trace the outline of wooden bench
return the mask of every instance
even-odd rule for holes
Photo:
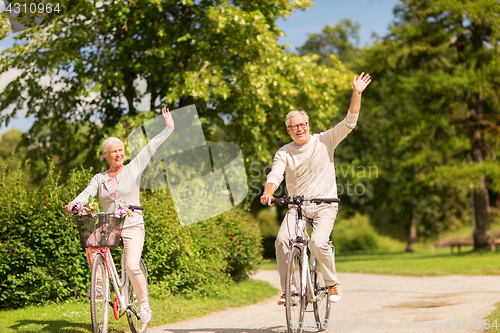
[[[455,247],[458,248],[458,253],[461,253],[461,250],[462,246],[473,246],[474,244],[474,240],[472,239],[456,239],[452,241],[449,244],[451,251],[451,253],[454,253],[454,249]]]
[[[471,238],[449,238],[445,239],[439,240],[438,241],[434,243],[434,247],[447,247],[449,246],[451,250],[451,253],[454,253],[454,249],[456,248],[458,249],[458,253],[461,253],[461,250],[462,246],[474,246],[474,240]],[[500,245],[500,238],[494,240],[494,245]]]

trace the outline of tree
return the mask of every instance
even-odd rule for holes
[[[137,114],[137,103],[149,93],[151,111],[166,104],[172,109],[195,103],[210,140],[213,133],[222,133],[225,140],[239,144],[248,163],[252,160],[269,164],[277,143],[276,138],[285,139],[286,133],[283,123],[283,115],[293,109],[306,109],[321,127],[337,109],[332,103],[338,91],[349,85],[348,71],[340,64],[334,69],[317,66],[314,55],[302,57],[287,53],[276,41],[282,33],[275,22],[277,18],[289,16],[292,10],[303,9],[310,5],[310,0],[283,1],[273,0],[245,1],[234,0],[178,1],[154,1],[150,0],[97,2],[96,1],[63,1],[64,14],[31,29],[22,32],[19,37],[31,42],[7,50],[1,63],[0,74],[13,67],[22,70],[22,74],[5,88],[0,97],[1,122],[6,123],[25,105],[36,120],[29,133],[47,153],[69,156],[52,143],[60,137],[67,138],[84,123],[86,128],[84,134],[93,140],[74,143],[77,151],[86,145],[95,147],[107,129],[115,125],[124,114],[132,116]],[[10,113],[7,108],[13,104],[15,108]],[[68,167],[62,163],[59,168]]]
[[[17,169],[21,166],[23,161],[27,154],[27,149],[20,144],[22,141],[23,132],[16,129],[12,129],[2,134],[0,141],[0,171],[8,168],[13,169]]]
[[[372,203],[388,207],[390,221],[404,220],[408,239],[408,252],[413,250],[417,230],[425,236],[435,234],[468,218],[467,192],[469,183],[475,183],[476,225],[474,236],[476,250],[490,248],[492,244],[489,232],[489,191],[499,192],[498,177],[500,170],[495,158],[498,153],[499,117],[498,95],[500,86],[498,76],[500,58],[498,42],[499,32],[499,4],[494,1],[475,2],[471,1],[450,2],[441,1],[406,0],[395,11],[397,19],[388,36],[365,51],[363,65],[378,81],[367,93],[366,102],[370,120],[365,123],[374,130],[367,136],[369,160],[380,165],[381,176],[375,183],[379,194]]]
[[[458,176],[476,184],[474,195],[476,228],[474,232],[475,249],[489,248],[492,244],[489,228],[490,207],[488,189],[491,180],[485,172],[488,168],[490,175],[499,173],[498,165],[495,161],[498,150],[498,136],[500,132],[500,105],[498,97],[500,92],[500,81],[497,77],[500,73],[500,18],[497,14],[500,10],[500,2],[492,0],[478,2],[467,0],[452,2],[445,1],[405,0],[395,11],[398,20],[393,28],[391,37],[400,41],[400,60],[407,66],[413,68],[413,76],[404,80],[407,86],[412,85],[415,106],[420,101],[420,111],[431,119],[426,123],[435,122],[435,127],[446,126],[441,133],[437,133],[438,139],[448,140],[449,148],[454,150],[454,157],[440,169],[440,180],[445,179],[459,186],[463,186],[462,181],[456,182],[456,167],[460,166],[461,171]],[[477,168],[485,164],[491,167]],[[448,171],[448,177],[444,177]]]
[[[344,19],[333,26],[329,25],[325,26],[320,34],[316,33],[312,34],[308,34],[308,39],[305,44],[298,48],[297,49],[301,55],[310,54],[316,54],[320,56],[319,62],[325,64],[329,62],[331,55],[337,55],[339,60],[343,63],[352,63],[360,54],[360,50],[357,46],[360,40],[358,32],[360,27],[359,23],[352,23],[352,21],[348,19]]]

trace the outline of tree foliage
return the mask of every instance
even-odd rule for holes
[[[287,134],[282,124],[284,114],[293,109],[308,109],[320,127],[337,110],[332,103],[338,91],[346,87],[349,81],[348,72],[341,64],[334,68],[317,66],[314,56],[302,56],[287,53],[276,41],[282,33],[276,23],[276,18],[289,16],[292,11],[310,6],[311,0],[280,1],[276,0],[242,1],[217,0],[203,1],[164,1],[142,0],[132,2],[112,1],[63,1],[64,14],[39,26],[22,32],[19,37],[30,42],[7,49],[1,63],[0,73],[14,67],[23,72],[5,88],[0,98],[1,121],[6,124],[24,106],[36,120],[30,132],[31,139],[45,149],[44,154],[62,155],[61,168],[71,166],[72,157],[67,148],[52,144],[56,140],[74,135],[85,123],[85,132],[80,134],[89,137],[89,141],[75,141],[75,151],[81,152],[85,145],[94,147],[109,127],[114,126],[124,114],[137,115],[139,101],[147,95],[150,100],[148,109],[153,110],[165,105],[173,109],[195,103],[207,129],[217,127],[226,140],[239,144],[248,162],[255,160],[269,163],[276,146],[276,137],[284,140]],[[90,164],[96,161],[88,155],[81,159]],[[12,104],[15,109],[7,111]]]
[[[360,27],[359,23],[354,23],[349,19],[344,19],[333,26],[329,25],[325,26],[320,34],[316,33],[310,34],[306,43],[297,49],[301,55],[312,54],[316,54],[320,56],[319,62],[326,65],[330,60],[331,55],[336,55],[342,63],[353,63],[360,54],[360,50],[357,46],[360,40],[358,32]]]
[[[3,170],[7,168],[18,169],[22,164],[27,155],[27,149],[22,144],[23,131],[12,129],[3,134],[0,139],[0,170]]]
[[[499,151],[498,138],[500,134],[500,105],[498,97],[500,92],[500,47],[498,43],[500,39],[500,18],[497,14],[500,10],[500,4],[496,1],[462,1],[456,2],[416,0],[408,0],[396,9],[397,23],[393,26],[391,40],[399,41],[397,56],[400,64],[409,70],[407,76],[400,79],[401,83],[400,87],[407,95],[420,116],[418,128],[426,128],[433,140],[426,153],[422,150],[412,158],[427,164],[434,162],[439,166],[440,173],[430,172],[423,180],[430,184],[444,183],[454,187],[459,191],[464,191],[462,182],[456,182],[457,176],[445,171],[448,167],[455,171],[458,166],[463,170],[458,179],[465,178],[474,185],[475,211],[476,229],[474,235],[475,249],[488,248],[492,242],[489,232],[489,216],[490,206],[488,189],[491,182],[497,181],[486,176],[499,173],[498,164],[494,162]],[[477,173],[469,172],[485,162],[495,169],[488,173]],[[410,139],[416,142],[422,140],[422,135],[426,132],[415,131]]]
[[[375,80],[364,94],[361,115],[356,129],[349,139],[349,144],[338,147],[337,167],[376,166],[378,173],[376,179],[357,179],[358,183],[365,181],[365,192],[361,198],[347,197],[351,210],[364,210],[370,213],[379,228],[394,235],[406,235],[411,251],[417,234],[423,237],[431,237],[464,221],[470,223],[468,198],[469,182],[475,185],[476,218],[477,224],[475,239],[477,248],[489,247],[488,222],[488,191],[498,194],[498,175],[500,171],[495,157],[498,153],[499,119],[498,91],[499,35],[498,2],[404,0],[395,10],[396,20],[391,29],[391,33],[371,46],[362,49],[359,57],[355,58],[348,66],[356,72],[368,71]],[[325,29],[322,35],[312,36],[300,50],[317,53],[325,52],[322,58],[337,57],[348,41],[347,29],[338,23],[336,27],[342,32],[340,40],[329,39]],[[347,174],[354,183],[356,179]]]
[[[488,186],[498,188],[497,181],[493,176],[499,172],[496,156],[498,152],[499,117],[497,96],[499,92],[498,65],[499,57],[497,19],[498,3],[465,1],[460,2],[411,0],[402,2],[395,10],[397,19],[388,36],[365,51],[363,66],[379,80],[366,95],[370,111],[368,120],[371,162],[380,164],[381,176],[376,182],[378,194],[373,202],[385,208],[396,224],[404,222],[411,251],[418,231],[423,236],[436,234],[462,221],[470,221],[467,198],[470,183],[475,185],[476,218],[475,248],[488,248],[491,243],[488,229],[489,201]]]

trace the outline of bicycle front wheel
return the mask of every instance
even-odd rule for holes
[[[108,279],[106,265],[104,256],[100,253],[96,254],[92,263],[90,296],[91,312],[91,317],[93,333],[106,333],[108,328],[109,310],[108,304],[110,296],[109,293],[109,281]]]
[[[326,286],[321,273],[318,268],[318,262],[316,259],[312,266],[314,294],[318,299],[313,304],[315,319],[316,323],[319,323],[319,331],[323,331],[327,329],[329,325],[330,307],[330,303],[328,295],[328,288]]]
[[[140,315],[140,308],[137,302],[135,292],[129,279],[127,278],[126,284],[124,285],[124,289],[127,290],[128,307],[126,312],[127,316],[128,323],[132,333],[142,333],[146,332],[148,324],[143,324],[140,320],[139,313]],[[140,267],[147,281],[148,276],[146,268],[144,263],[141,258]],[[149,297],[148,283],[146,283],[147,287],[147,296]]]
[[[302,272],[301,249],[294,247],[288,257],[286,282],[285,289],[285,298],[286,316],[288,333],[300,333],[302,332],[306,298],[305,294],[302,293]]]

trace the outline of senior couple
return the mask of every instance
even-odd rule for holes
[[[287,114],[285,121],[287,131],[293,141],[279,149],[275,155],[271,171],[268,175],[264,192],[260,199],[262,204],[271,206],[274,193],[285,177],[288,195],[302,195],[307,199],[319,197],[324,198],[337,198],[337,190],[333,157],[335,148],[355,127],[360,110],[362,93],[371,81],[369,74],[361,73],[360,77],[353,79],[353,94],[347,116],[333,128],[318,134],[310,135],[308,115],[303,111],[292,111]],[[117,203],[124,202],[130,205],[140,205],[140,189],[137,181],[147,165],[154,152],[168,137],[174,129],[174,121],[168,109],[161,110],[167,127],[151,140],[134,159],[124,166],[125,149],[122,141],[114,137],[107,138],[102,145],[102,153],[109,163],[109,170],[96,174],[85,189],[73,200],[64,207],[69,214],[76,203],[88,204],[89,197],[98,195],[100,204],[104,212],[113,212]],[[307,206],[307,215],[312,221],[312,231],[309,243],[309,247],[322,266],[323,278],[329,289],[329,297],[332,302],[337,302],[342,297],[342,290],[336,274],[334,256],[329,245],[330,237],[338,210],[338,203]],[[143,215],[135,214],[125,219],[122,233],[126,270],[136,294],[138,304],[140,308],[140,319],[144,324],[152,320],[152,314],[147,293],[147,280],[139,266],[145,235]],[[282,223],[275,244],[277,261],[282,291],[285,291],[286,267],[287,255],[289,251],[289,239],[295,238],[294,228],[289,228],[289,222],[296,212],[290,208]],[[277,304],[284,304],[285,298],[283,293]]]

